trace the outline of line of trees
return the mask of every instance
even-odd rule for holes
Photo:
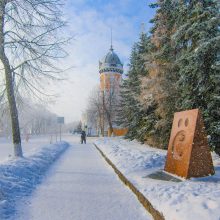
[[[167,148],[173,116],[174,112],[184,110],[195,108],[199,108],[202,112],[204,119],[207,132],[209,136],[210,145],[220,154],[220,29],[220,16],[219,18],[220,5],[218,1],[212,0],[159,0],[154,4],[149,5],[157,10],[154,17],[151,21],[153,26],[149,34],[141,33],[139,41],[134,44],[130,59],[130,64],[126,79],[124,79],[121,88],[121,93],[120,104],[118,110],[118,124],[129,129],[126,137],[130,139],[136,139],[142,142],[146,142],[153,146],[161,148]]]
[[[55,135],[57,131],[58,133],[57,120],[57,115],[53,113],[52,113],[48,110],[41,104],[35,104],[30,101],[31,100],[24,99],[22,100],[22,104],[18,105],[19,117],[20,125],[21,137],[23,134],[23,137],[31,135],[35,135],[46,134],[50,135],[54,134]],[[5,105],[1,104],[0,107],[0,136],[8,137],[11,138],[11,129],[10,116],[8,106],[6,103]]]

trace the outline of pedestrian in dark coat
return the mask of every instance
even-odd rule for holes
[[[87,132],[83,131],[81,133],[81,144],[85,143],[86,145],[86,133]]]

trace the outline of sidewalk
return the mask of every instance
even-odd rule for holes
[[[154,209],[152,213],[156,210],[163,215],[164,219],[193,220],[220,220],[220,157],[214,153],[212,153],[213,162],[215,169],[215,175],[206,177],[186,179],[188,180],[181,179],[176,176],[175,181],[176,182],[163,180],[163,171],[165,163],[167,151],[141,144],[136,141],[132,141],[126,140],[120,137],[112,137],[110,138],[106,137],[95,140],[96,145],[110,162],[114,165],[124,178],[134,186],[136,190],[140,193],[150,202]]]
[[[59,160],[51,169],[42,184],[37,188],[32,196],[23,199],[18,206],[17,210],[17,214],[14,219],[19,220],[104,220],[147,220],[152,218],[140,204],[133,194],[118,178],[114,172],[104,160],[99,153],[91,143],[84,145],[79,144],[77,140],[73,138],[69,148]]]

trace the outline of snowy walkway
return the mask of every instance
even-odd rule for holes
[[[77,143],[76,139],[72,138],[72,145],[56,163],[51,169],[43,182],[35,191],[31,197],[25,198],[18,204],[17,215],[12,219],[21,220],[105,220],[147,220],[152,218],[139,203],[131,191],[123,185],[113,171],[100,155],[99,153],[91,143],[86,145],[81,145]]]

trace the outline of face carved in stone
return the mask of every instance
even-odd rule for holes
[[[186,145],[186,133],[185,129],[188,125],[189,124],[189,120],[188,118],[184,120],[182,119],[181,118],[178,122],[178,128],[182,130],[178,131],[173,140],[172,145],[172,152],[173,158],[177,160],[181,160],[184,154],[184,148]]]

